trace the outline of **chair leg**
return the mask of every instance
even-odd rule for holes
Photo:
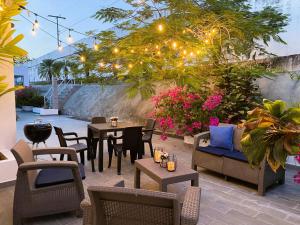
[[[85,162],[84,151],[81,151],[80,154],[80,159],[82,164],[85,165]]]
[[[127,155],[127,150],[123,150],[123,156],[126,157]]]
[[[154,155],[153,152],[153,148],[152,141],[151,141],[149,142],[148,142],[150,149],[151,157],[155,156]]]
[[[111,149],[110,151],[110,148],[108,152],[109,154],[109,159],[108,168],[112,167],[111,166],[112,159],[113,151],[115,151]]]
[[[64,154],[61,154],[60,157],[60,161],[63,161],[64,159]]]
[[[122,151],[118,151],[117,166],[117,171],[118,175],[121,175],[121,165],[122,155]]]
[[[93,153],[93,159],[96,159],[96,155],[97,149],[98,140],[92,139],[92,147],[94,155]]]

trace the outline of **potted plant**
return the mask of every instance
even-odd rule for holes
[[[23,89],[16,92],[16,106],[21,108],[25,111],[32,111],[33,107],[42,107],[44,103],[44,101],[43,96],[40,95],[37,89],[35,89],[31,87],[27,87]]]
[[[248,119],[244,124],[246,129],[241,142],[243,151],[251,165],[258,166],[265,158],[273,171],[276,172],[279,167],[285,168],[286,160],[288,156],[294,156],[300,153],[299,145],[300,145],[300,107],[287,108],[285,101],[277,100],[273,102],[268,100],[264,100],[263,108],[258,107],[253,110],[248,112]]]
[[[162,132],[161,139],[166,140],[167,138],[166,133],[170,130],[174,130],[177,135],[184,136],[187,143],[190,139],[193,141],[192,135],[207,129],[209,125],[218,125],[220,119],[217,117],[218,107],[221,103],[222,99],[222,95],[219,93],[214,93],[210,96],[205,93],[197,92],[191,90],[186,87],[176,87],[165,92],[153,97],[153,100],[155,107],[153,114],[157,121]]]

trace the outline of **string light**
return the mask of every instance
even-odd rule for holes
[[[0,11],[4,11],[4,7],[2,2],[0,2]]]
[[[73,39],[71,35],[71,29],[69,29],[69,32],[68,36],[67,41],[69,44],[73,43]]]
[[[185,34],[186,32],[186,30],[183,30],[182,33]]]
[[[145,52],[148,52],[148,48],[145,48]]]
[[[133,68],[133,65],[130,63],[129,65],[128,63],[128,67],[129,69]]]
[[[120,65],[119,64],[115,64],[114,67],[115,69],[119,69],[120,67]]]
[[[104,62],[100,62],[99,65],[102,69],[105,65]]]
[[[81,55],[83,56],[80,56],[80,60],[81,62],[85,62],[86,60],[85,56]]]
[[[190,56],[193,57],[194,55],[194,53],[192,52],[190,52]]]
[[[187,50],[183,50],[183,54],[186,55],[187,54]]]
[[[154,47],[157,49],[159,49],[159,46],[157,45]]]
[[[115,54],[119,53],[119,49],[118,48],[114,48],[113,51]]]
[[[134,53],[135,51],[133,49],[129,52]]]
[[[160,56],[161,54],[161,52],[159,51],[157,51],[157,55]]]
[[[141,66],[143,63],[143,61],[140,61]]]
[[[162,24],[160,24],[158,25],[158,29],[161,33],[162,32],[164,28]]]
[[[200,50],[197,50],[196,54],[199,55],[200,54]]]
[[[63,47],[60,41],[58,47],[58,51],[61,51],[59,52],[63,51]]]
[[[97,51],[99,50],[99,47],[96,41],[97,41],[95,37],[94,39],[94,50]]]
[[[206,38],[204,42],[207,44],[209,43],[209,40],[207,39]]]
[[[34,37],[36,34],[36,32],[34,24],[33,23],[32,31],[31,29],[31,33]]]
[[[175,42],[173,42],[172,45],[175,50],[177,47],[177,43]]]
[[[37,19],[37,14],[35,14],[35,17],[34,26],[37,30],[39,27],[39,23]]]

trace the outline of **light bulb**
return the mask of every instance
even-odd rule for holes
[[[214,29],[216,28],[212,29],[212,32],[211,30],[212,34],[216,33],[216,29]]]
[[[39,27],[39,23],[37,19],[35,19],[34,26],[37,30]]]
[[[102,69],[105,65],[103,62],[100,62],[99,65]]]
[[[200,50],[197,50],[196,54],[197,53],[198,56],[200,54]]]
[[[135,51],[133,49],[129,52],[134,53]]]
[[[67,41],[69,44],[73,43],[73,39],[71,35],[70,33],[67,39]]]
[[[206,38],[204,42],[207,44],[209,43],[209,40],[207,39]]]
[[[4,8],[2,4],[0,2],[0,11],[4,11]]]
[[[172,45],[174,49],[177,48],[177,43],[175,42],[173,42]]]
[[[36,35],[36,31],[34,27],[34,24],[33,27],[31,31],[31,33],[34,37]]]
[[[160,24],[158,25],[158,29],[161,33],[162,32],[164,28],[162,24]]]
[[[86,59],[85,56],[80,56],[80,60],[81,62],[85,62]]]
[[[61,51],[59,52],[63,51],[63,45],[62,47],[61,42],[58,46],[58,51]]]
[[[113,52],[117,54],[119,51],[119,49],[118,48],[114,48],[113,51]]]
[[[190,56],[193,57],[194,55],[194,53],[192,52],[190,52]]]
[[[140,62],[141,66],[143,63],[141,60]]]
[[[183,54],[186,55],[187,53],[186,49],[185,51],[184,49]]]
[[[148,48],[145,48],[145,52],[148,52]]]
[[[119,69],[120,67],[120,65],[118,64],[116,64],[114,65],[115,69]]]
[[[185,34],[186,32],[186,30],[183,30],[182,33]]]
[[[157,55],[160,56],[161,54],[161,52],[159,51],[157,51]]]
[[[130,62],[130,64],[128,64],[128,68],[131,68],[129,69],[133,68],[133,66]]]
[[[154,47],[157,49],[159,49],[159,46],[157,45]]]
[[[98,44],[94,44],[94,50],[97,51],[99,50],[99,48]]]

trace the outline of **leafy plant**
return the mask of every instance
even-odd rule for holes
[[[262,105],[262,97],[258,86],[256,82],[257,78],[262,76],[261,75],[265,70],[262,66],[252,65],[246,64],[248,65],[231,65],[223,70],[223,75],[218,78],[217,83],[217,87],[222,91],[223,95],[223,102],[221,106],[220,113],[232,123],[237,123],[241,121],[239,120],[245,119],[249,110]]]
[[[13,37],[15,30],[11,27],[13,19],[12,18],[20,13],[19,6],[24,6],[28,3],[24,0],[13,0],[11,1],[4,1],[1,6],[3,10],[0,11],[0,63],[9,62],[7,63],[12,63],[12,58],[18,56],[16,57],[21,57],[27,55],[27,52],[15,45],[23,39],[23,34],[16,35],[18,36]],[[10,88],[9,85],[5,82],[6,76],[1,74],[0,75],[0,97],[9,92],[21,89],[21,87],[14,87]]]
[[[23,89],[16,92],[16,105],[17,107],[28,106],[38,107],[42,107],[44,103],[44,97],[40,95],[39,91],[36,89],[32,87],[27,87]]]
[[[164,140],[168,137],[164,134],[169,130],[175,130],[177,135],[192,135],[208,128],[208,125],[218,125],[219,121],[218,114],[218,108],[222,101],[223,96],[217,93],[210,95],[204,92],[194,92],[186,87],[176,87],[158,95],[153,97],[153,101],[155,105],[155,109],[153,115],[157,120],[162,131],[161,139]]]
[[[38,73],[40,77],[40,78],[44,78],[51,82],[52,78],[53,77],[59,77],[62,69],[64,66],[64,62],[58,61],[56,61],[52,59],[44,59],[41,64],[40,64],[38,69]]]
[[[280,166],[285,167],[287,156],[292,155],[297,155],[300,151],[300,108],[286,108],[286,102],[279,100],[274,101],[264,100],[264,108],[256,108],[253,110],[248,112],[248,120],[243,124],[246,128],[244,135],[241,141],[243,151],[247,157],[250,164],[256,166],[260,165],[260,164],[265,158],[273,171],[276,171]]]

